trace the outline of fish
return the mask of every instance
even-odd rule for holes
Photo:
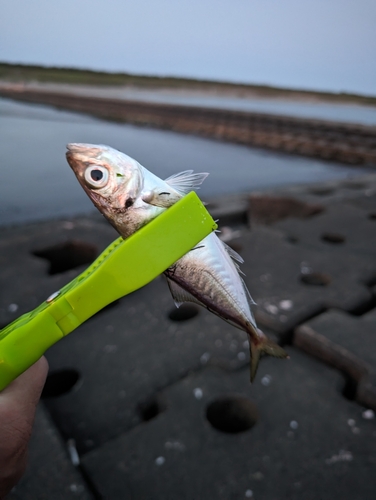
[[[109,146],[78,143],[67,144],[66,158],[78,181],[95,206],[123,238],[127,238],[167,209],[193,189],[198,189],[209,173],[196,173],[192,170],[181,172],[162,180],[131,157]],[[192,302],[205,307],[210,311],[236,327],[246,332],[249,338],[251,383],[255,378],[260,357],[265,354],[280,358],[288,358],[287,354],[283,348],[271,340],[258,328],[251,308],[254,303],[242,277],[239,265],[243,262],[242,258],[213,232],[205,238],[167,270],[165,274],[171,293],[177,307],[186,302]]]

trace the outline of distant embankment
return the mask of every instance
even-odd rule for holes
[[[105,119],[171,130],[234,142],[245,145],[266,148],[296,154],[320,158],[355,165],[365,165],[376,166],[376,127],[340,123],[248,112],[185,106],[78,96],[76,95],[34,90],[15,86],[0,89],[0,95],[18,100],[51,105],[58,108],[86,113]]]

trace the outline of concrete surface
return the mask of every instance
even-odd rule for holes
[[[38,407],[32,436],[30,441],[28,467],[23,477],[7,498],[11,500],[64,500],[69,499],[90,500],[94,498],[78,470],[74,466],[69,458],[67,448],[62,440],[59,432],[42,403]]]
[[[222,235],[245,259],[246,282],[257,304],[255,312],[259,325],[274,339],[287,345],[291,360],[263,359],[254,385],[249,384],[248,347],[246,335],[196,305],[176,310],[163,277],[107,308],[48,351],[50,370],[30,447],[30,470],[9,498],[204,499],[349,499],[370,500],[376,497],[375,468],[375,446],[376,258],[375,247],[376,175],[359,180],[313,186],[296,186],[276,191],[274,195],[324,207],[316,216],[301,210],[302,204],[288,203],[293,209],[249,228],[249,205],[243,196],[227,205],[222,200],[211,200],[217,216],[223,215]],[[0,232],[0,326],[39,304],[84,269],[91,258],[117,237],[116,233],[99,215],[9,228]]]
[[[374,423],[362,418],[360,408],[353,402],[345,400],[340,393],[341,375],[323,366],[319,371],[315,361],[290,348],[291,362],[279,363],[267,358],[261,365],[258,384],[249,386],[247,369],[229,373],[209,367],[174,384],[165,391],[167,410],[148,423],[140,426],[86,455],[83,460],[84,466],[95,481],[99,491],[105,498],[166,499],[219,499],[264,498],[305,500],[343,498],[371,500],[376,492],[374,441],[376,436]],[[208,408],[225,397],[233,402],[234,408],[226,423],[224,418],[225,408],[218,408],[217,425],[229,430],[233,421],[247,416],[256,421],[247,431],[235,433],[219,431],[208,422]],[[241,398],[253,402],[253,407],[245,409],[240,406]],[[354,433],[348,422],[354,420],[359,433]]]
[[[340,311],[333,310],[320,315],[297,328],[294,338],[294,344],[307,352],[314,353],[325,362],[347,374],[350,380],[356,381],[357,385],[353,397],[360,403],[376,411],[376,353],[375,349],[376,333],[376,308],[361,317],[351,316]]]

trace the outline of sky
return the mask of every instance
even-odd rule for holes
[[[376,0],[128,0],[0,0],[0,60],[8,62],[73,67],[154,75],[168,75],[318,90],[345,91],[376,96]]]

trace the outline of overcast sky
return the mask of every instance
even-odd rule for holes
[[[287,87],[354,92],[376,95],[376,0],[105,0],[0,0],[0,61],[76,67],[147,74],[170,75],[253,83],[262,83]]]

